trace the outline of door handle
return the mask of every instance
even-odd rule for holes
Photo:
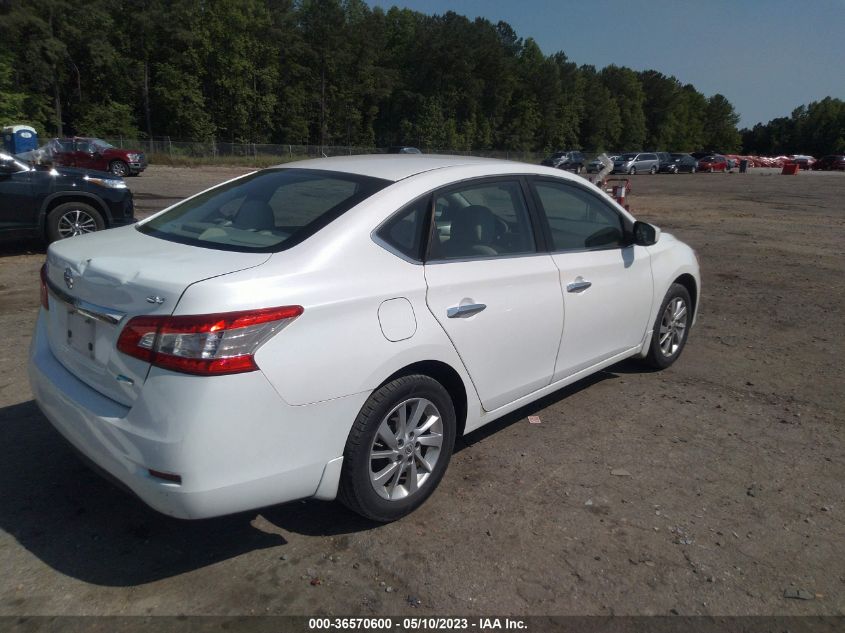
[[[592,283],[579,277],[579,278],[572,282],[567,285],[567,291],[571,293],[575,293],[583,291],[591,287]]]
[[[484,304],[465,304],[465,305],[447,308],[447,318],[464,318],[479,313],[488,307]]]

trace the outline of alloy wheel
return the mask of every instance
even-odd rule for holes
[[[390,501],[406,498],[418,492],[429,478],[440,456],[443,439],[443,424],[440,412],[432,402],[423,398],[410,398],[393,408],[383,419],[377,431],[370,449],[370,481],[379,496]]]
[[[113,175],[120,177],[124,177],[128,174],[129,170],[127,165],[121,161],[115,161],[111,163],[111,168],[110,170]]]
[[[677,353],[683,342],[686,330],[688,317],[688,312],[686,303],[683,298],[676,296],[670,300],[665,309],[663,314],[659,331],[659,343],[661,351],[665,357],[670,357]]]
[[[73,236],[94,232],[97,230],[97,224],[95,219],[90,214],[83,210],[79,209],[73,209],[64,213],[59,219],[57,228],[59,235],[62,239]]]

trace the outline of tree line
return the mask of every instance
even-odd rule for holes
[[[692,85],[653,70],[639,71],[613,65],[602,69],[570,62],[562,51],[546,56],[533,39],[519,37],[508,23],[468,18],[452,12],[434,16],[394,7],[386,11],[355,0],[0,0],[0,124],[27,122],[50,136],[74,134],[270,143],[372,146],[403,144],[458,150],[500,149],[530,151],[563,149],[608,150],[739,150],[742,142],[735,107],[722,95],[705,96]],[[808,119],[812,105],[798,118]]]
[[[820,101],[796,108],[789,117],[776,118],[764,124],[760,123],[749,129],[742,130],[742,143],[747,152],[762,155],[777,155],[808,154],[818,157],[828,154],[845,153],[845,101],[836,98],[826,97]]]

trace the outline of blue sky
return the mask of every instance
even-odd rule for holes
[[[599,0],[368,0],[369,4],[386,9],[395,5],[430,14],[441,14],[451,10],[471,18],[482,16],[494,22],[507,21],[521,38],[533,37],[546,55],[562,50],[572,62],[602,67],[611,64],[624,65],[637,70],[654,69],[693,85],[707,96],[721,92],[733,103],[741,118],[741,128],[789,114],[795,107],[829,96],[845,99],[845,0]]]

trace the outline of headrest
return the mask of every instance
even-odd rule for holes
[[[450,231],[450,240],[457,242],[476,244],[491,244],[495,241],[496,225],[496,217],[489,208],[479,205],[472,205],[462,209],[456,210],[452,214],[452,219]]]
[[[253,199],[245,201],[240,208],[232,223],[235,227],[246,230],[252,229],[257,231],[266,230],[273,230],[275,227],[275,219],[273,211],[269,204],[261,200]]]

